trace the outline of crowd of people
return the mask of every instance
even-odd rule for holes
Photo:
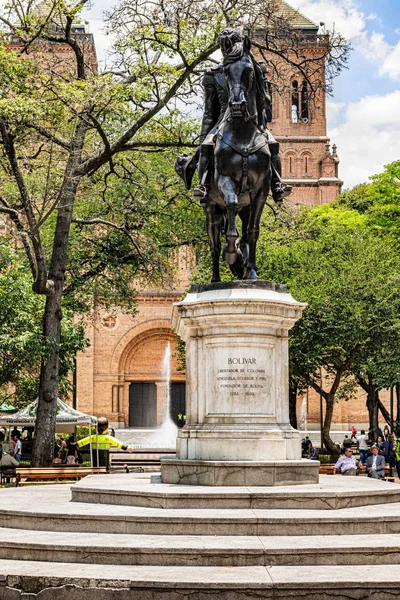
[[[350,435],[345,435],[341,446],[342,455],[335,464],[335,472],[339,472],[343,475],[349,476],[358,474],[361,467],[365,467],[366,472],[368,476],[377,479],[385,477],[385,469],[388,465],[390,477],[396,469],[399,479],[400,477],[400,432],[398,432],[397,439],[394,434],[390,432],[389,427],[385,426],[383,430],[379,429],[376,438],[369,432],[367,433],[363,429],[358,436],[357,431],[353,426]],[[302,441],[302,456],[313,460],[318,460],[318,449],[314,447],[309,437],[305,436]],[[354,456],[359,452],[359,459]]]
[[[55,444],[53,464],[67,464],[69,465],[82,464],[83,462],[83,458],[79,450],[79,448],[74,435],[70,435],[66,441],[65,436],[60,436],[59,440]]]
[[[376,479],[385,478],[385,467],[388,466],[391,477],[395,468],[400,479],[400,431],[397,437],[390,431],[387,425],[383,431],[379,429],[376,438],[369,432],[368,435],[363,429],[358,436],[354,426],[351,433],[351,437],[345,436],[342,446],[343,455],[338,460],[335,465],[335,470],[339,472],[343,475],[357,475],[361,466],[365,466],[366,472],[368,476]],[[359,460],[355,456],[355,450],[359,451]]]

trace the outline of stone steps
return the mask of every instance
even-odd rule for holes
[[[65,562],[92,564],[167,566],[289,566],[383,564],[400,564],[400,534],[382,535],[307,536],[185,536],[181,535],[167,536],[123,534],[60,532],[12,529],[2,528],[1,533],[0,559],[51,562],[60,558]]]
[[[0,493],[0,527],[31,530],[118,533],[157,535],[178,535],[297,536],[310,535],[311,530],[315,535],[378,534],[400,533],[400,503],[378,505],[337,510],[322,510],[316,511],[303,509],[282,510],[274,509],[191,509],[167,509],[70,502],[70,485],[32,487],[3,489]]]
[[[263,600],[289,600],[293,599],[322,600],[380,600],[384,598],[398,598],[400,594],[400,570],[390,565],[328,566],[298,567],[159,567],[155,570],[146,566],[96,565],[76,563],[49,563],[29,561],[0,560],[0,573],[4,574],[0,579],[0,600],[29,600],[46,600],[178,600],[210,600],[216,597],[220,600],[243,600],[248,598]]]
[[[160,484],[158,477],[142,474],[91,476],[78,484],[0,489],[0,600],[149,600],[228,600],[262,599],[279,600],[377,600],[400,597],[400,501],[390,503],[393,498],[399,500],[400,485],[360,478],[322,477],[319,485],[278,488],[203,488]],[[84,494],[86,502],[70,502],[74,491]],[[144,506],[130,505],[131,497],[142,502]],[[109,495],[114,497],[115,503],[105,504]],[[129,501],[116,504],[121,496]]]

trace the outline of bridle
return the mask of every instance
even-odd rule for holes
[[[242,117],[245,122],[254,121],[257,125],[258,117],[257,110],[254,114],[250,114],[248,110],[248,96],[254,84],[254,76],[255,74],[253,69],[252,83],[247,90],[240,83],[232,85],[229,82],[229,78],[226,76],[228,82],[228,86],[231,96],[236,90],[243,92],[244,98],[246,99],[239,103],[232,103],[229,99],[228,105],[229,113],[226,118],[228,122],[232,123],[234,119]],[[243,55],[238,59],[238,61],[242,59]]]

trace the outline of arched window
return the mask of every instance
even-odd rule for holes
[[[301,117],[303,121],[303,122],[307,122],[309,118],[309,99],[308,86],[306,81],[303,81],[302,85],[301,94]]]
[[[291,123],[298,123],[302,122],[307,123],[309,119],[309,91],[307,82],[304,79],[300,87],[298,80],[292,81],[291,96]]]
[[[300,157],[301,171],[302,175],[312,176],[313,172],[313,161],[312,154],[308,151],[302,153]]]
[[[291,177],[296,177],[297,175],[297,158],[294,152],[290,150],[284,157],[284,176]]]
[[[291,119],[292,123],[298,123],[299,121],[300,102],[299,101],[299,90],[298,81],[294,80],[292,83],[291,102]]]

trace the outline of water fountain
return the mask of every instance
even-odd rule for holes
[[[177,427],[171,418],[170,412],[171,410],[171,346],[169,341],[166,346],[162,362],[162,379],[165,383],[166,393],[165,409],[163,421],[160,427],[154,430],[136,431],[131,430],[128,438],[126,430],[119,430],[118,433],[120,438],[134,448],[139,450],[150,449],[164,449],[174,453],[176,448]]]
[[[163,360],[162,371],[162,375],[166,385],[166,398],[164,419],[162,424],[154,433],[151,437],[150,441],[154,440],[159,445],[156,447],[169,448],[176,448],[177,427],[171,418],[170,412],[171,408],[171,351],[170,342],[168,342],[166,348]]]

